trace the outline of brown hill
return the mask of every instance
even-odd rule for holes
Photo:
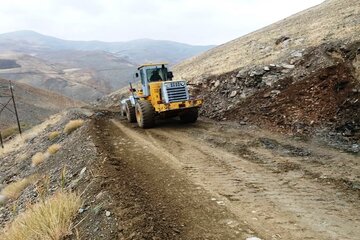
[[[338,41],[351,42],[359,38],[360,26],[360,1],[356,0],[328,0],[321,4],[301,12],[269,26],[214,48],[200,55],[183,62],[177,65],[174,70],[176,75],[189,79],[198,79],[206,75],[215,75],[246,68],[250,65],[258,64],[270,64],[275,62],[279,59],[288,57],[290,54],[308,47],[317,46],[323,43]]]
[[[51,62],[38,57],[26,54],[12,52],[0,53],[0,63],[2,63],[0,69],[0,77],[21,82],[39,88],[56,92],[69,97],[73,99],[77,99],[83,101],[92,101],[111,91],[111,87],[109,83],[103,80],[98,78],[95,69],[89,68],[85,68],[70,64],[66,65],[62,64],[59,59],[59,63],[53,61]],[[68,56],[72,56],[70,52]],[[97,56],[101,56],[101,54],[97,54]],[[56,60],[55,56],[52,60]]]
[[[49,116],[70,107],[74,107],[79,106],[84,104],[79,101],[73,100],[56,93],[41,89],[35,88],[23,83],[13,82],[14,95],[17,105],[20,121],[23,125],[27,126],[31,126],[39,123]],[[8,110],[4,110],[0,115],[0,129],[4,130],[5,129],[16,125],[16,120],[14,115]],[[8,80],[0,79],[0,86],[8,87]],[[0,98],[1,103],[4,104],[9,98]],[[6,90],[1,90],[2,95],[4,95]],[[13,109],[12,104],[10,104],[10,109]]]

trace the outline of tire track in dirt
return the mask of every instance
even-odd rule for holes
[[[105,160],[95,167],[93,172],[101,181],[96,184],[100,186],[102,192],[106,192],[110,201],[108,208],[116,222],[117,230],[113,230],[108,239],[243,239],[255,233],[224,207],[211,200],[206,191],[188,180],[186,175],[176,171],[182,167],[172,162],[170,155],[163,155],[161,151],[155,151],[155,146],[148,145],[129,137],[127,134],[129,129],[118,127],[118,123],[100,115],[94,119],[92,135],[99,153]],[[88,239],[93,239],[92,235],[87,235]]]
[[[178,123],[170,124],[148,130],[135,129],[129,124],[112,120],[116,125],[130,137],[149,147],[150,151],[161,153],[164,161],[175,169],[186,172],[190,179],[207,190],[217,202],[226,205],[227,209],[234,213],[268,239],[356,239],[360,234],[358,227],[360,223],[360,214],[358,194],[343,192],[329,183],[325,184],[313,178],[306,177],[300,162],[301,158],[280,156],[258,146],[246,145],[239,145],[239,150],[237,154],[226,148],[226,140],[223,141],[223,147],[211,145],[202,137],[212,135],[224,139],[228,138],[228,133],[219,131],[217,127],[198,127],[201,123],[194,126],[183,127]],[[242,143],[252,143],[255,139],[250,135],[244,133]],[[354,174],[357,170],[355,167]]]

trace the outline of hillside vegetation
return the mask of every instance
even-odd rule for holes
[[[234,40],[214,48],[198,56],[194,57],[179,64],[175,67],[174,71],[176,75],[190,80],[202,78],[203,76],[216,75],[248,67],[252,65],[269,64],[276,62],[279,59],[284,58],[296,51],[315,46],[325,43],[335,41],[351,42],[359,39],[360,25],[360,2],[357,0],[326,0],[324,3],[294,15],[276,23]]]

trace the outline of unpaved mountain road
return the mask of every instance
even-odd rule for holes
[[[358,155],[352,155],[276,135],[254,127],[202,120],[193,125],[184,125],[175,120],[163,122],[152,129],[141,129],[107,113],[101,113],[92,121],[94,142],[99,152],[105,157],[95,174],[103,176],[102,188],[108,191],[113,202],[111,211],[115,216],[120,227],[111,237],[121,239],[244,239],[250,236],[256,236],[265,239],[359,239],[360,235],[360,160]]]

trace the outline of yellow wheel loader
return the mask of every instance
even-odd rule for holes
[[[121,100],[121,110],[129,122],[137,122],[140,127],[145,128],[149,128],[153,127],[157,118],[166,118],[179,117],[182,122],[187,123],[195,123],[198,117],[198,109],[202,106],[203,100],[190,97],[188,89],[187,82],[183,80],[172,80],[173,76],[172,72],[168,71],[167,64],[165,63],[158,63],[154,64],[144,64],[138,67],[138,70],[135,74],[136,79],[140,77],[141,89],[135,90],[130,83],[130,87],[131,97]]]

